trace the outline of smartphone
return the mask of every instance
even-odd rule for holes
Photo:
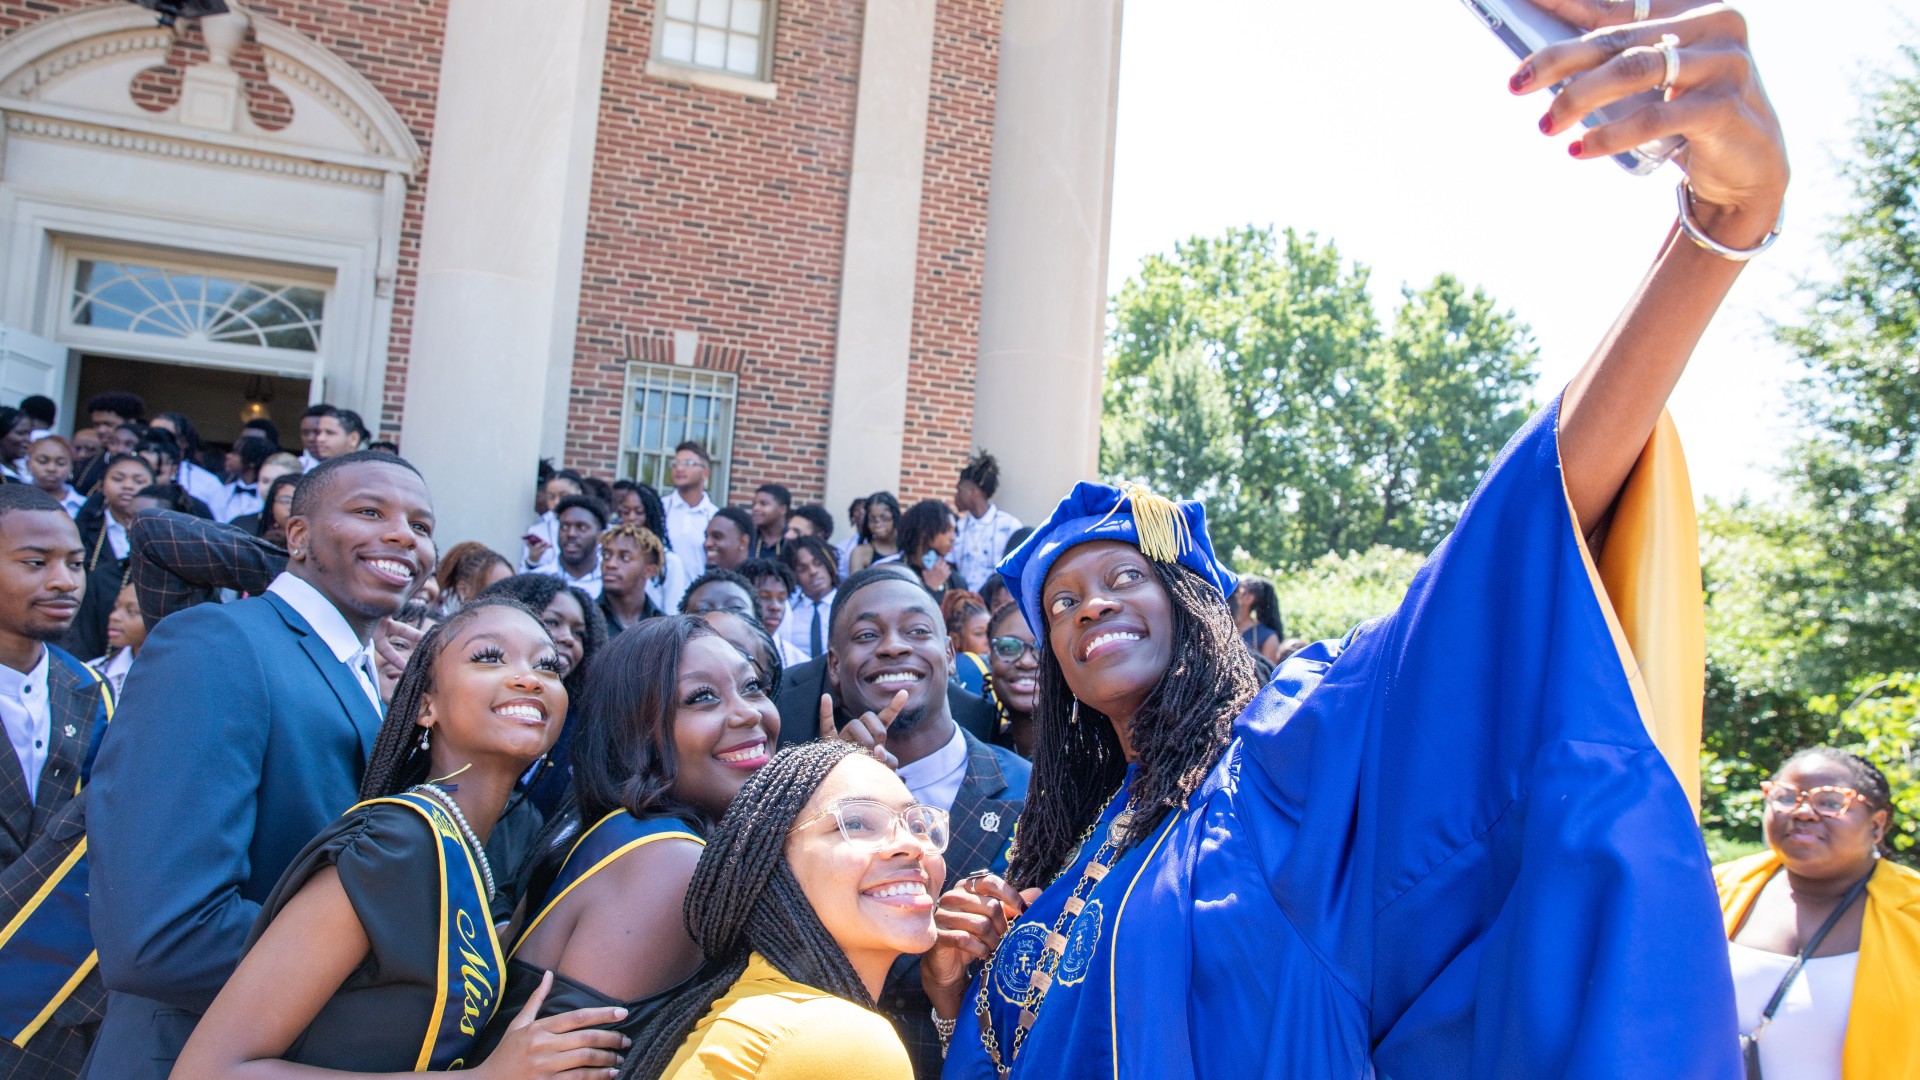
[[[1525,0],[1462,0],[1466,7],[1519,58],[1525,58],[1547,45],[1581,36],[1582,31]],[[1647,175],[1675,156],[1685,145],[1684,137],[1668,136],[1612,156],[1614,160],[1633,175]],[[1624,117],[1645,106],[1659,102],[1662,95],[1655,89],[1604,106],[1582,120],[1589,128]],[[1551,88],[1557,93],[1561,86]]]

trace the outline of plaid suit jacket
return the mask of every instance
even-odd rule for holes
[[[247,595],[261,595],[287,564],[287,551],[236,527],[180,513],[154,509],[140,512],[129,529],[131,575],[142,616],[150,627],[169,614],[217,598],[218,590],[227,589]]]
[[[50,743],[34,800],[27,802],[25,778],[14,755],[7,753],[0,762],[0,926],[11,920],[85,836],[85,795],[78,791],[91,746],[110,710],[110,692],[100,676],[55,647],[49,646]],[[24,1050],[0,1040],[0,1078],[67,1080],[77,1076],[104,1011],[105,993],[97,969],[86,977]]]
[[[1005,854],[1023,804],[1032,766],[1009,750],[984,743],[962,727],[968,750],[967,773],[949,811],[950,833],[945,859],[947,869],[946,888],[976,870],[1005,869]],[[878,1005],[893,1023],[913,1063],[916,1080],[938,1080],[944,1060],[936,1031],[931,1022],[931,1003],[921,988],[918,956],[903,956],[893,964]]]

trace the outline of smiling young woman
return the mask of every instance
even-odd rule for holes
[[[550,746],[568,704],[552,642],[531,611],[507,599],[481,599],[427,633],[407,666],[373,750],[358,804],[320,834],[290,866],[264,905],[244,958],[183,1049],[172,1075],[200,1080],[310,1076],[314,1068],[344,1072],[413,1073],[471,1066],[473,1075],[505,1079],[551,1077],[579,1065],[617,1066],[621,1037],[593,1026],[611,1022],[619,1010],[603,1008],[536,1020],[540,1001],[531,1001],[487,1060],[476,1065],[479,1030],[499,1007],[504,965],[488,911],[494,880],[483,846],[521,772]]]
[[[1767,851],[1715,868],[1734,975],[1740,1031],[1750,1036],[1749,1053],[1764,1076],[1828,1080],[1861,1080],[1910,1072],[1920,1060],[1920,1035],[1913,1023],[1920,1001],[1920,873],[1881,858],[1894,810],[1885,775],[1865,758],[1829,747],[1814,747],[1794,754],[1762,788]]]
[[[635,1039],[637,1049],[621,1073],[623,1080],[743,1080],[751,1076],[813,1077],[837,1080],[909,1080],[913,1074],[906,1052],[892,1026],[873,1008],[890,967],[902,954],[919,954],[934,944],[933,897],[945,876],[946,812],[917,804],[893,771],[847,742],[827,740],[787,749],[746,782],[695,868],[688,892],[686,922],[708,963],[700,976],[675,993]]]
[[[1557,87],[1541,131],[1562,132],[1598,106],[1662,85],[1668,99],[1584,132],[1572,155],[1595,160],[1667,133],[1687,138],[1683,211],[1616,324],[1562,394],[1514,436],[1394,612],[1289,658],[1259,692],[1228,606],[1237,579],[1213,554],[1203,510],[1133,489],[1082,483],[1000,568],[1040,646],[1033,779],[1007,876],[971,879],[941,899],[941,947],[921,963],[938,1014],[957,1023],[944,1075],[950,1080],[1070,1076],[1298,1077],[1740,1076],[1732,992],[1709,870],[1685,789],[1648,730],[1662,721],[1648,686],[1664,666],[1697,669],[1698,659],[1666,652],[1635,657],[1595,562],[1603,558],[1617,581],[1665,566],[1694,566],[1690,496],[1680,495],[1663,405],[1742,264],[1777,231],[1788,171],[1782,140],[1735,10],[1678,1],[1538,0],[1562,19],[1596,31],[1532,55],[1508,83],[1515,94]],[[1577,271],[1582,261],[1550,240],[1543,273]],[[1540,227],[1570,249],[1579,208]],[[1676,506],[1665,534],[1641,525]],[[1615,508],[1635,469],[1634,503]],[[1687,594],[1677,573],[1664,599]],[[985,960],[969,985],[965,960]]]
[[[682,917],[687,888],[711,823],[722,818],[750,775],[768,762],[780,721],[756,667],[696,615],[654,618],[615,637],[574,712],[577,735],[573,788],[579,819],[546,840],[528,891],[526,928],[511,951],[502,1017],[528,999],[549,969],[556,981],[543,1009],[550,1015],[574,1008],[620,1005],[627,1013],[616,1029],[632,1036],[700,965],[700,953]]]

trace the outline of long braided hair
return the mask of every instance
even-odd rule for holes
[[[420,734],[417,723],[423,697],[433,690],[433,666],[449,641],[458,635],[464,626],[483,611],[503,608],[524,614],[540,625],[538,614],[511,596],[478,597],[453,615],[428,630],[412,654],[398,682],[369,759],[358,796],[363,800],[395,795],[429,779],[429,754],[420,748]]]
[[[1172,601],[1174,647],[1170,662],[1130,724],[1130,737],[1139,768],[1129,793],[1139,812],[1124,841],[1128,847],[1148,837],[1170,810],[1181,807],[1206,777],[1229,741],[1232,723],[1258,690],[1251,655],[1238,638],[1231,614],[1216,591],[1184,566],[1148,560]],[[1075,699],[1044,629],[1037,636],[1039,659],[1033,774],[1011,859],[1010,876],[1015,888],[1045,887],[1071,864],[1086,828],[1096,820],[1125,777],[1127,761],[1110,720],[1082,704],[1077,722],[1071,719]]]
[[[817,918],[785,858],[786,835],[815,791],[839,762],[864,751],[841,740],[822,740],[784,750],[749,778],[710,838],[691,879],[684,907],[687,928],[707,959],[700,972],[672,996],[633,1038],[634,1046],[620,1080],[659,1080],[693,1027],[745,971],[750,953],[758,952],[786,977],[871,1009],[875,1004],[841,947]]]

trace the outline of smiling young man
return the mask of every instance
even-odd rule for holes
[[[15,926],[0,946],[0,1014],[8,1019],[0,1035],[0,1073],[10,1077],[72,1077],[78,1073],[96,1031],[104,992],[96,975],[68,981],[85,970],[92,946],[85,908],[86,872],[66,863],[85,837],[82,803],[74,799],[90,742],[110,714],[110,699],[98,674],[52,644],[66,633],[77,613],[85,585],[84,552],[77,530],[57,499],[31,486],[0,486],[0,725],[5,727],[12,755],[0,754],[0,926]],[[61,897],[80,897],[78,905],[62,905]]]
[[[949,704],[948,677],[954,654],[937,601],[920,583],[886,567],[863,570],[840,583],[832,612],[827,676],[845,713],[860,718],[842,727],[838,736],[870,746],[877,744],[897,762],[896,771],[917,802],[949,810],[951,835],[946,858],[949,883],[971,873],[1005,866],[1006,849],[1024,801],[1032,766],[1013,752],[980,741],[954,721]],[[906,1043],[919,1080],[928,1080],[940,1074],[942,1053],[930,1016],[931,1004],[921,987],[917,956],[896,962],[879,1004]],[[832,722],[833,702],[822,699],[823,731]],[[876,717],[893,716],[881,735]]]
[[[352,805],[382,717],[369,642],[377,622],[397,612],[434,570],[433,515],[426,486],[412,466],[389,453],[358,452],[326,460],[301,479],[287,526],[289,563],[263,595],[226,605],[204,604],[171,615],[154,628],[125,686],[125,703],[101,747],[88,797],[92,922],[108,999],[106,1017],[86,1075],[104,1080],[164,1079],[201,1014],[235,967],[260,907],[291,860],[319,830]]]
[[[703,545],[704,565],[707,570],[720,569],[736,571],[751,557],[752,541],[755,531],[752,521],[745,510],[731,506],[718,509],[707,524]]]

